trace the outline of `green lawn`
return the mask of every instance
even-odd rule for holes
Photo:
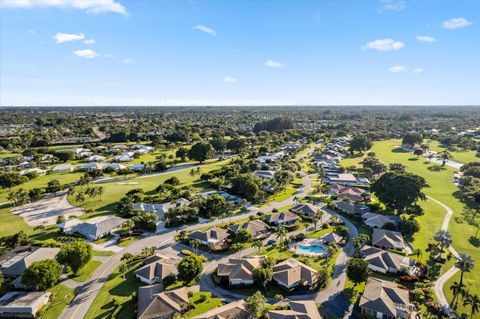
[[[297,190],[294,188],[289,188],[289,187],[272,195],[267,198],[268,200],[273,201],[280,202],[292,196]]]
[[[210,292],[203,292],[202,291],[193,293],[193,296],[189,298],[190,302],[195,305],[195,309],[191,310],[186,313],[186,318],[191,318],[223,305],[223,304],[220,298],[213,298]]]
[[[395,162],[401,163],[406,166],[408,171],[424,177],[430,186],[430,187],[424,190],[426,194],[440,201],[455,210],[448,229],[451,233],[453,238],[453,245],[457,251],[471,254],[477,265],[475,271],[466,274],[464,280],[472,293],[480,294],[480,281],[475,279],[475,274],[480,266],[480,248],[473,246],[469,239],[475,235],[476,230],[473,226],[461,222],[461,212],[465,209],[465,205],[455,196],[458,194],[458,189],[452,182],[453,176],[455,169],[447,166],[443,167],[439,165],[430,163],[427,159],[421,158],[418,159],[412,154],[394,150],[394,147],[401,144],[401,140],[385,140],[387,141],[375,142],[371,150],[376,153],[379,159],[387,164]],[[433,234],[433,232],[440,229],[445,212],[443,208],[430,201],[421,204],[425,210],[425,215],[418,218],[421,228],[420,232],[415,235],[414,242],[415,247],[425,248]],[[451,279],[446,285],[444,290],[449,300],[451,297],[451,292],[449,288],[452,282],[459,279],[459,274]],[[442,270],[448,268],[443,265]]]
[[[113,272],[98,293],[84,319],[116,318],[121,319],[131,319],[136,318],[136,303],[132,294],[137,291],[141,284],[135,277],[133,272],[140,267],[144,263],[141,261],[130,263],[130,269],[126,274],[122,274],[118,268]]]
[[[94,272],[102,263],[101,261],[93,260],[91,260],[80,270],[78,275],[71,278],[77,281],[83,282],[87,281]]]
[[[75,295],[73,290],[61,284],[55,286],[46,290],[52,293],[51,301],[45,308],[41,310],[41,314],[38,315],[37,318],[42,319],[55,319],[59,317],[63,310],[73,299]]]
[[[129,238],[128,237],[126,238],[121,239],[118,245],[122,247],[125,247],[141,238],[139,237],[141,236],[133,236]]]
[[[114,252],[110,251],[105,251],[93,250],[93,256],[111,256],[115,254]]]
[[[454,151],[452,151],[448,150],[448,151],[452,157],[452,160],[463,163],[473,162],[476,161],[480,161],[480,157],[476,157],[476,151],[470,150],[462,151],[464,150],[458,149]],[[429,149],[433,151],[440,152],[445,150],[446,149],[442,147],[438,141],[428,140],[427,139],[426,144],[429,145]]]

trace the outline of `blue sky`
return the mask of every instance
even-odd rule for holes
[[[423,1],[397,0],[320,1],[226,0],[200,1],[122,0],[0,0],[0,105],[280,105],[325,105],[480,104],[480,1],[454,0]]]

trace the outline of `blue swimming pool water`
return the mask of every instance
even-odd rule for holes
[[[322,246],[320,245],[300,245],[296,248],[300,251],[310,253],[323,253],[325,250],[326,249]]]

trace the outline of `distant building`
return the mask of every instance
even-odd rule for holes
[[[68,172],[72,172],[76,169],[75,168],[73,165],[69,164],[62,164],[55,166],[52,170],[52,172],[57,173]]]
[[[80,169],[83,171],[91,171],[100,170],[105,168],[105,165],[100,163],[92,162],[88,163],[86,163],[81,166]]]
[[[267,179],[271,179],[275,178],[275,171],[263,170],[258,170],[254,172],[253,175],[258,177]]]
[[[0,318],[35,318],[38,312],[43,306],[47,305],[50,299],[51,293],[49,292],[8,292],[0,298]]]

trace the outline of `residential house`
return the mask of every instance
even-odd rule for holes
[[[190,203],[191,202],[186,199],[182,198],[179,198],[172,202],[161,203],[159,204],[144,203],[140,202],[134,203],[134,210],[139,210],[143,212],[147,212],[156,214],[158,218],[158,220],[162,220],[164,215],[168,210],[177,206],[189,205]]]
[[[240,258],[231,258],[225,263],[218,263],[217,274],[222,282],[227,283],[231,286],[248,285],[252,285],[254,282],[253,277],[253,273],[254,269],[260,267],[262,262],[266,258],[263,256],[248,256]]]
[[[196,316],[191,319],[251,319],[253,316],[251,312],[247,308],[245,300],[237,300],[237,301],[226,304],[213,309],[202,314]]]
[[[320,319],[322,318],[319,312],[315,301],[311,300],[295,300],[297,301],[289,300],[289,309],[279,310],[269,310],[267,313],[269,319]]]
[[[173,259],[169,258],[161,258],[147,264],[134,272],[137,279],[146,284],[151,285],[158,283],[159,284],[163,284],[163,281],[168,278],[174,278],[178,273],[177,268],[178,260]]]
[[[12,250],[5,254],[0,257],[0,271],[7,277],[12,277],[14,278],[22,275],[25,270],[34,262],[49,259],[53,259],[56,257],[60,250],[59,248],[55,248],[22,246]]]
[[[295,288],[299,286],[307,286],[312,287],[315,285],[317,278],[317,271],[314,269],[296,260],[297,259],[290,258],[278,264],[273,267],[273,279],[276,283],[285,288],[290,289]]]
[[[337,244],[338,245],[344,238],[333,232],[330,232],[325,234],[320,237],[319,238],[320,241],[326,244],[333,243]]]
[[[138,300],[137,319],[169,319],[180,313],[184,307],[189,302],[188,291],[186,287],[164,292],[161,292],[161,285],[155,285],[151,286],[138,287]]]
[[[47,171],[39,168],[33,168],[29,169],[20,171],[20,175],[24,176],[30,173],[35,173],[40,176],[43,175],[44,175],[48,172]]]
[[[359,252],[362,257],[369,265],[370,269],[377,272],[384,273],[382,274],[391,273],[395,274],[398,273],[405,273],[410,274],[413,268],[415,261],[414,260],[402,255],[394,253],[374,247],[373,246],[365,245]]]
[[[89,157],[88,157],[87,161],[90,162],[100,162],[105,160],[106,158],[103,156],[97,155],[93,155]]]
[[[118,170],[125,169],[126,167],[125,165],[117,163],[110,163],[107,167],[114,169],[114,170]]]
[[[132,164],[128,166],[131,170],[138,172],[140,172],[144,171],[145,167],[145,164]]]
[[[230,227],[231,231],[236,234],[240,229],[244,229],[252,233],[254,238],[257,239],[265,237],[269,234],[268,225],[260,220],[249,220],[249,221],[239,224],[235,224]]]
[[[63,223],[57,224],[57,227],[63,231],[63,232],[68,234],[69,233],[71,232],[73,227],[79,224],[83,223],[83,221],[75,218],[71,219],[69,219]]]
[[[374,213],[367,212],[369,213],[365,213],[361,216],[363,220],[364,224],[372,228],[383,228],[385,225],[390,224],[397,225],[401,219],[397,216],[385,215]]]
[[[405,243],[403,237],[403,235],[399,232],[388,230],[374,228],[372,235],[372,245],[379,248],[384,249],[392,249],[402,251],[405,249]]]
[[[317,215],[318,211],[320,211],[320,208],[308,203],[306,204],[297,204],[293,206],[290,210],[295,213],[312,217]]]
[[[366,190],[358,187],[347,186],[343,186],[343,185],[338,184],[333,186],[332,190],[332,194],[337,196],[338,199],[347,199],[354,202],[360,202],[368,200],[369,202],[370,198],[370,193],[366,192]]]
[[[127,220],[119,217],[113,216],[101,216],[89,220],[77,225],[72,228],[72,232],[78,233],[84,236],[88,240],[93,241],[102,237],[120,228],[125,224]]]
[[[280,226],[289,226],[295,224],[300,218],[299,216],[291,212],[287,211],[285,212],[280,212],[274,213],[264,216],[264,221],[269,224],[272,225],[279,227]]]
[[[356,203],[351,203],[347,201],[337,201],[333,203],[333,207],[338,211],[351,215],[358,215],[362,216],[364,214],[368,212],[370,212],[370,207]]]
[[[51,294],[50,292],[8,292],[0,298],[0,318],[35,318],[40,309],[49,303]]]
[[[57,173],[73,172],[75,169],[75,167],[73,165],[69,164],[61,164],[59,165],[58,165],[53,168],[52,167],[52,172]]]
[[[326,174],[326,177],[325,182],[332,185],[338,184],[348,186],[358,185],[358,181],[356,177],[352,174],[348,173],[333,173],[331,174]]]
[[[83,171],[91,171],[100,170],[106,167],[105,166],[105,165],[101,163],[91,162],[90,163],[86,163],[82,165],[80,169]]]
[[[243,203],[244,201],[243,199],[237,196],[233,195],[230,194],[224,191],[210,191],[202,193],[201,192],[200,196],[206,199],[208,197],[212,195],[217,194],[221,196],[228,202],[235,205],[239,205]]]
[[[267,179],[271,179],[275,178],[275,171],[263,170],[258,170],[254,172],[253,175],[258,177]]]
[[[411,314],[414,308],[410,303],[409,294],[409,290],[402,288],[395,283],[370,277],[367,282],[363,294],[360,299],[359,304],[362,314],[375,318],[382,319],[392,319],[401,318],[403,319],[412,318]]]
[[[191,240],[197,240],[203,245],[207,246],[208,248],[213,250],[218,249],[225,247],[225,244],[229,236],[228,230],[219,227],[215,227],[204,231],[198,230],[191,233],[187,236]]]
[[[282,151],[271,154],[269,154],[257,157],[256,160],[256,161],[260,163],[273,162],[280,160],[285,156],[285,153]]]
[[[116,162],[129,162],[133,160],[133,157],[127,154],[120,154],[122,155],[118,155],[114,156],[112,160]]]

